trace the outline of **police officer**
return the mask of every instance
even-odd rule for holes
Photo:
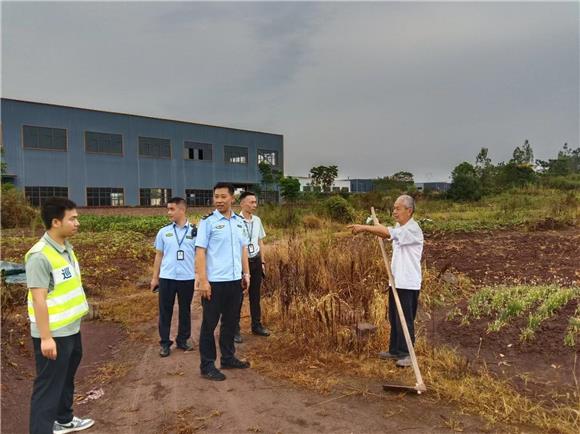
[[[262,275],[264,271],[263,240],[266,235],[260,218],[254,214],[257,207],[257,199],[255,193],[248,191],[244,191],[240,196],[241,211],[240,215],[243,219],[244,229],[244,235],[247,240],[247,245],[249,261],[251,280],[249,291],[249,298],[251,318],[251,329],[253,334],[261,336],[269,336],[270,332],[262,325],[261,320],[260,292],[262,280]],[[234,338],[235,342],[239,343],[243,342],[240,332],[240,327],[238,322],[236,334]],[[240,303],[240,315],[241,313],[242,303]]]
[[[196,243],[196,284],[202,299],[203,315],[199,343],[201,364],[200,368],[202,377],[215,381],[223,381],[227,377],[215,367],[216,351],[214,332],[221,317],[221,322],[219,342],[221,355],[221,369],[247,369],[250,364],[235,357],[234,335],[239,319],[239,308],[242,296],[242,291],[246,291],[250,283],[250,278],[246,242],[243,236],[243,220],[231,210],[234,199],[234,187],[227,183],[218,183],[213,187],[215,211],[202,219],[199,226]]]
[[[197,229],[194,225],[189,223],[186,214],[187,207],[184,199],[180,197],[172,197],[167,204],[167,212],[172,223],[160,229],[156,237],[155,244],[156,254],[153,269],[153,276],[151,280],[151,289],[155,291],[158,287],[159,297],[159,315],[160,357],[167,357],[170,353],[170,348],[173,343],[170,339],[170,330],[176,294],[178,299],[179,309],[179,319],[176,346],[185,351],[192,351],[194,347],[190,341],[191,331],[191,303],[193,298],[195,273],[195,245]]]
[[[80,329],[81,318],[88,313],[88,304],[82,285],[79,264],[72,247],[67,239],[78,232],[79,222],[75,203],[65,198],[50,198],[43,203],[41,210],[41,218],[48,232],[25,254],[27,286],[28,290],[28,308],[36,365],[36,377],[34,381],[30,410],[30,434],[67,433],[86,429],[94,425],[94,421],[73,416],[74,378],[83,353]]]

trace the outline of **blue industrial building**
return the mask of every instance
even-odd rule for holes
[[[191,205],[200,206],[211,205],[212,186],[219,181],[227,181],[240,188],[250,188],[260,182],[259,162],[263,161],[283,171],[283,135],[180,121],[2,98],[1,103],[1,119],[3,159],[7,167],[2,182],[11,182],[23,190],[33,205],[40,205],[45,198],[56,195],[70,198],[80,206],[142,206],[163,205],[170,196],[184,196]]]

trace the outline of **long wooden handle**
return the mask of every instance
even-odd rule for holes
[[[403,329],[403,332],[408,349],[416,379],[416,389],[421,392],[426,391],[426,387],[423,381],[410,335],[399,298],[391,268],[390,262],[382,239],[378,237],[382,255],[387,271],[390,285],[394,298],[397,309],[399,319]],[[374,207],[371,207],[371,213],[374,224],[378,226],[379,222]]]

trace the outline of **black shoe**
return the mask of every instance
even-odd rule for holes
[[[236,358],[235,358],[230,361],[226,363],[221,362],[221,369],[246,369],[250,367],[250,363],[246,361],[242,361]]]
[[[260,324],[260,325],[253,327],[252,328],[252,332],[254,335],[265,336],[270,336],[270,331],[264,327]]]
[[[206,372],[201,372],[202,377],[212,381],[223,381],[227,378],[226,377],[221,371],[214,367],[213,367]]]
[[[170,354],[170,346],[164,345],[162,345],[159,353],[161,357],[168,357]]]
[[[240,334],[241,333],[236,333],[234,336],[234,342],[238,344],[243,343],[243,339]]]
[[[194,347],[192,343],[188,341],[187,341],[183,344],[176,344],[177,348],[181,349],[186,352],[193,351],[194,349]]]

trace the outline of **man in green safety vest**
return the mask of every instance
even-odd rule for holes
[[[75,203],[65,198],[49,198],[43,204],[41,210],[42,220],[47,230],[43,237],[26,253],[25,257],[28,292],[28,307],[37,373],[33,387],[30,414],[30,434],[39,434],[68,433],[84,430],[94,425],[94,420],[81,418],[73,416],[74,378],[82,357],[82,344],[80,330],[81,318],[88,313],[88,304],[82,285],[79,264],[71,246],[67,239],[78,232],[79,222]]]

